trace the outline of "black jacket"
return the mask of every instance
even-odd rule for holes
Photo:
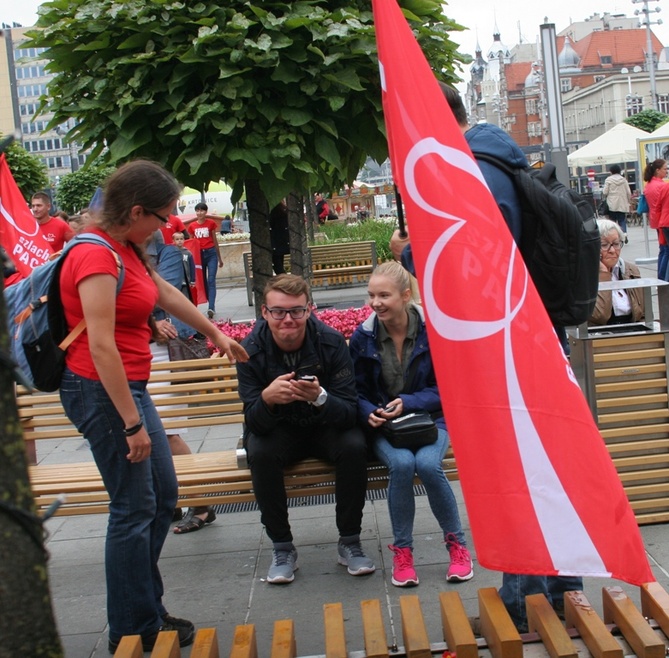
[[[245,429],[259,435],[270,434],[277,422],[306,428],[325,424],[346,430],[356,425],[357,397],[352,361],[344,337],[339,333],[312,316],[308,318],[305,341],[298,353],[298,365],[295,369],[298,373],[316,375],[320,384],[328,393],[326,403],[318,408],[303,402],[295,402],[283,405],[275,405],[273,412],[262,399],[261,392],[276,378],[293,370],[283,361],[283,353],[275,344],[265,320],[259,320],[251,333],[242,343],[249,355],[247,363],[237,363],[240,397],[244,405],[244,415]]]

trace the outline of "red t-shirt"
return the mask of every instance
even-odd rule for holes
[[[214,240],[216,239],[216,235],[217,225],[215,221],[211,219],[205,219],[203,223],[200,224],[197,220],[192,222],[190,225],[190,231],[189,231],[198,242],[201,249],[207,249],[215,246]]]
[[[173,234],[176,232],[183,232],[186,230],[186,226],[180,218],[171,214],[167,216],[169,220],[166,224],[161,225],[160,230],[164,238],[165,244],[173,244]]]
[[[149,346],[151,335],[148,319],[158,299],[157,288],[143,264],[131,248],[115,241],[102,231],[94,230],[92,232],[101,235],[113,246],[123,263],[125,272],[123,286],[116,297],[115,338],[128,380],[139,381],[148,379],[152,357]],[[83,244],[74,248],[67,256],[63,265],[61,277],[61,293],[68,329],[75,327],[84,315],[77,289],[78,284],[89,276],[99,274],[110,274],[118,279],[118,269],[114,255],[107,247],[90,244]],[[90,354],[88,332],[84,331],[66,351],[66,365],[74,372],[83,377],[96,380],[100,379]]]
[[[54,253],[62,250],[65,242],[70,240],[74,236],[74,232],[70,227],[66,221],[56,217],[50,217],[48,221],[39,225],[40,230],[46,241],[50,243]]]

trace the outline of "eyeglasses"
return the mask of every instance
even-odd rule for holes
[[[150,214],[154,216],[162,222],[166,224],[169,222],[169,219],[155,212],[155,211],[144,209],[146,213]]]
[[[279,308],[270,308],[266,306],[264,307],[274,320],[283,320],[288,313],[292,319],[302,319],[305,315],[308,310],[308,307],[294,307],[289,309]]]
[[[624,243],[620,242],[613,242],[611,243],[601,243],[601,250],[604,251],[609,251],[613,248],[614,250],[618,250],[622,249]]]

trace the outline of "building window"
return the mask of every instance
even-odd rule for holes
[[[572,87],[572,82],[571,78],[561,78],[560,81],[561,88],[561,92],[566,92],[571,91]]]
[[[612,56],[610,55],[601,55],[600,58],[600,63],[603,65],[608,64],[612,64]]]
[[[526,114],[530,115],[534,115],[537,114],[537,100],[535,99],[526,99],[525,104],[526,110]]]
[[[658,94],[658,107],[659,111],[669,115],[669,94]]]
[[[626,103],[626,113],[628,117],[635,115],[643,111],[643,101],[642,97],[635,95],[627,96]]]

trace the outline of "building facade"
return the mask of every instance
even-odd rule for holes
[[[49,81],[52,77],[45,69],[46,61],[40,59],[41,49],[23,47],[26,40],[25,32],[29,29],[18,26],[11,27],[3,25],[2,35],[0,39],[0,129],[4,135],[16,131],[21,135],[21,143],[27,151],[39,157],[47,167],[50,180],[55,186],[62,175],[76,171],[86,158],[75,142],[67,142],[66,135],[73,124],[69,122],[52,128],[46,128],[54,115],[48,112],[36,117],[42,95],[46,94]]]
[[[569,150],[574,150],[601,135],[627,117],[653,107],[646,29],[640,27],[638,19],[604,13],[570,25],[557,35],[558,66],[566,139]],[[471,65],[466,100],[471,122],[486,121],[495,123],[508,132],[527,154],[530,161],[544,159],[543,152],[549,138],[540,44],[520,44],[512,48],[499,48],[501,37],[496,29],[486,58],[479,46]],[[651,32],[652,57],[655,64],[655,91],[658,109],[669,114],[669,63],[666,49]]]

